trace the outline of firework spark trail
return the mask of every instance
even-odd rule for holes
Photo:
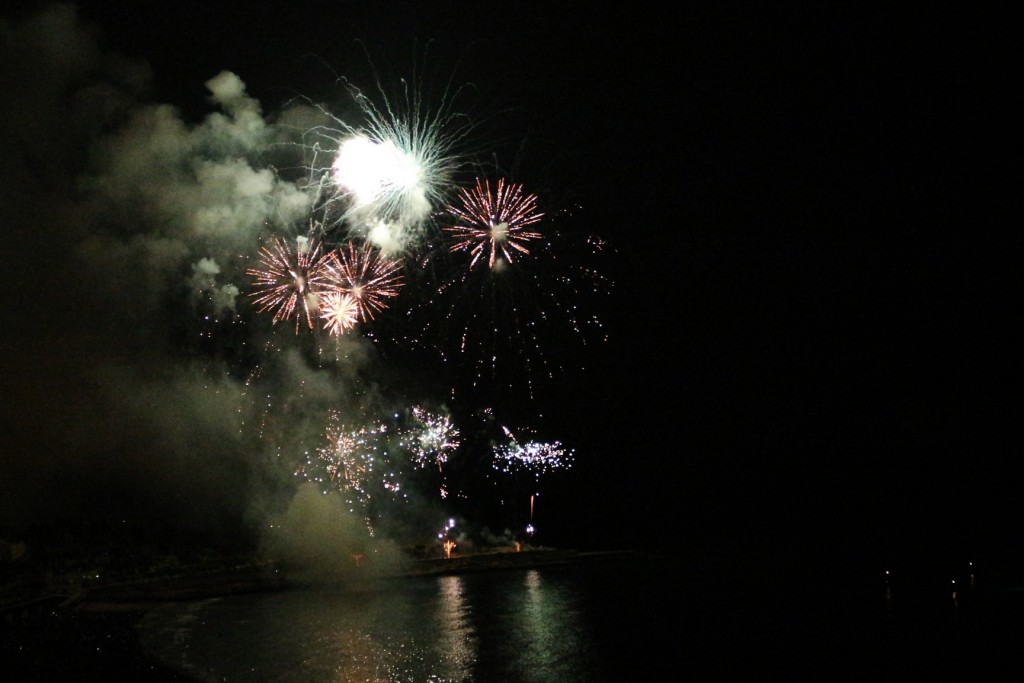
[[[531,472],[536,476],[557,469],[566,469],[571,467],[574,454],[572,450],[564,448],[559,441],[549,443],[529,441],[524,444],[519,443],[508,428],[501,427],[509,440],[508,444],[499,444],[494,446],[494,468],[505,473],[513,473],[523,470]]]
[[[530,253],[524,243],[543,237],[540,233],[526,230],[527,226],[538,223],[544,214],[536,211],[536,195],[522,193],[522,185],[513,183],[506,185],[505,178],[497,180],[496,190],[492,191],[489,179],[482,182],[478,178],[472,190],[461,189],[459,195],[461,207],[452,205],[447,212],[464,223],[442,228],[453,236],[455,243],[449,247],[451,251],[469,251],[473,256],[468,268],[473,268],[486,253],[489,268],[495,268],[500,254],[508,264],[513,261],[513,249],[525,255]]]
[[[246,273],[254,278],[253,283],[258,289],[250,295],[260,312],[274,311],[272,320],[274,324],[294,316],[297,334],[303,315],[309,328],[313,329],[318,305],[318,296],[325,286],[326,268],[332,257],[321,253],[322,245],[316,240],[299,237],[296,241],[296,247],[293,251],[282,238],[274,238],[269,246],[263,246],[260,250],[261,268],[249,268]]]
[[[369,243],[358,248],[352,241],[345,246],[332,253],[324,271],[324,281],[329,288],[350,297],[355,303],[360,320],[364,322],[374,319],[374,314],[387,308],[386,299],[397,296],[402,283],[401,260],[386,258]]]
[[[256,433],[259,439],[263,440],[268,424],[268,415],[273,406],[273,398],[262,388],[262,381],[265,368],[262,363],[258,363],[247,375],[243,383],[243,396],[249,397],[250,405],[258,419],[254,418]],[[267,356],[273,351],[278,351],[271,340],[266,340],[262,355]],[[249,427],[244,415],[241,405],[238,413],[243,414],[243,418],[240,422],[240,434],[245,432]]]

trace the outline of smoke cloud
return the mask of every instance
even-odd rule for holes
[[[283,514],[271,518],[264,545],[264,552],[270,557],[287,564],[290,576],[296,581],[322,582],[343,581],[398,574],[409,566],[409,559],[393,542],[371,538],[364,521],[348,510],[340,496],[335,492],[324,494],[315,485],[308,483],[301,486]]]
[[[206,81],[211,112],[199,122],[188,122],[174,105],[152,101],[152,73],[146,63],[103,50],[100,31],[82,21],[73,5],[59,4],[20,20],[0,20],[0,79],[5,89],[5,105],[0,111],[0,246],[3,319],[0,328],[0,369],[5,380],[0,422],[0,528],[18,532],[38,526],[76,524],[143,526],[158,522],[186,533],[237,534],[241,528],[265,532],[272,518],[306,538],[326,515],[302,496],[288,506],[293,490],[292,460],[321,439],[325,411],[350,410],[374,395],[362,372],[374,362],[373,349],[357,338],[338,339],[318,365],[301,352],[292,330],[281,331],[239,313],[247,266],[263,235],[294,230],[310,209],[310,196],[272,170],[274,144],[287,135],[266,118],[238,75],[224,70]],[[283,547],[278,534],[275,547],[297,555],[298,541]],[[328,525],[322,533],[341,537],[348,532]],[[267,362],[254,360],[269,350]]]

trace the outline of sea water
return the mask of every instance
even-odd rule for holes
[[[1024,661],[1009,644],[1022,634],[974,616],[966,593],[956,601],[942,589],[910,608],[902,594],[864,577],[799,575],[789,568],[780,573],[754,563],[688,564],[654,558],[630,558],[561,566],[374,580],[348,585],[301,585],[274,592],[239,595],[164,606],[151,611],[141,624],[144,648],[163,663],[199,681],[316,681],[557,683],[617,681],[710,680],[789,680],[803,676],[827,676],[831,680],[896,680],[903,676],[955,671],[978,675],[998,658],[1000,666]]]
[[[304,585],[273,592],[233,596],[165,606],[151,611],[142,624],[143,646],[162,662],[200,681],[478,681],[583,682],[621,680],[623,675],[658,669],[681,654],[670,649],[669,637],[678,621],[669,565],[653,562],[609,561],[561,567],[493,571],[455,575],[382,579],[354,585]]]

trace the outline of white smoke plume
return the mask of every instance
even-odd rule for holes
[[[293,580],[315,582],[349,581],[397,574],[408,568],[409,559],[393,542],[372,538],[364,521],[347,509],[340,496],[335,492],[324,495],[314,484],[304,484],[299,489],[284,513],[271,518],[264,545],[264,551],[268,557],[285,563]]]
[[[340,340],[320,366],[288,347],[297,342],[278,333],[266,334],[240,314],[247,262],[265,234],[292,229],[309,212],[310,197],[276,173],[266,155],[283,134],[265,118],[238,75],[224,70],[206,81],[212,111],[200,121],[188,122],[174,105],[151,101],[151,73],[146,63],[104,51],[101,32],[82,21],[73,5],[55,4],[25,18],[0,20],[0,81],[4,84],[5,104],[0,110],[0,259],[0,282],[5,293],[0,331],[0,366],[5,382],[0,422],[0,528],[21,528],[82,518],[82,510],[99,511],[97,524],[141,525],[154,518],[181,529],[232,535],[242,526],[261,530],[292,479],[288,447],[320,438],[323,412],[352,406],[359,366],[372,356],[359,339]],[[280,349],[280,357],[262,365],[203,347],[213,336],[210,325],[221,335],[247,338],[229,351],[234,355]],[[288,420],[268,417],[267,403],[287,410]]]

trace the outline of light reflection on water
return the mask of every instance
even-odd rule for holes
[[[587,624],[587,601],[571,573],[546,570],[518,571],[391,580],[355,588],[303,588],[274,593],[228,597],[156,609],[143,621],[143,643],[158,658],[197,679],[215,681],[370,681],[379,682],[402,681],[521,681],[534,683],[605,680]]]
[[[1024,661],[1018,656],[1024,600],[1000,592],[966,593],[954,604],[945,585],[934,591],[896,585],[888,593],[875,577],[843,572],[813,574],[756,562],[720,562],[713,559],[703,563],[612,561],[462,575],[397,579],[346,587],[303,588],[172,605],[152,611],[143,622],[142,642],[157,658],[200,681],[337,682],[605,683],[615,681],[710,680],[910,680],[914,673],[959,671],[966,681],[993,662],[1007,662],[1024,676]]]

